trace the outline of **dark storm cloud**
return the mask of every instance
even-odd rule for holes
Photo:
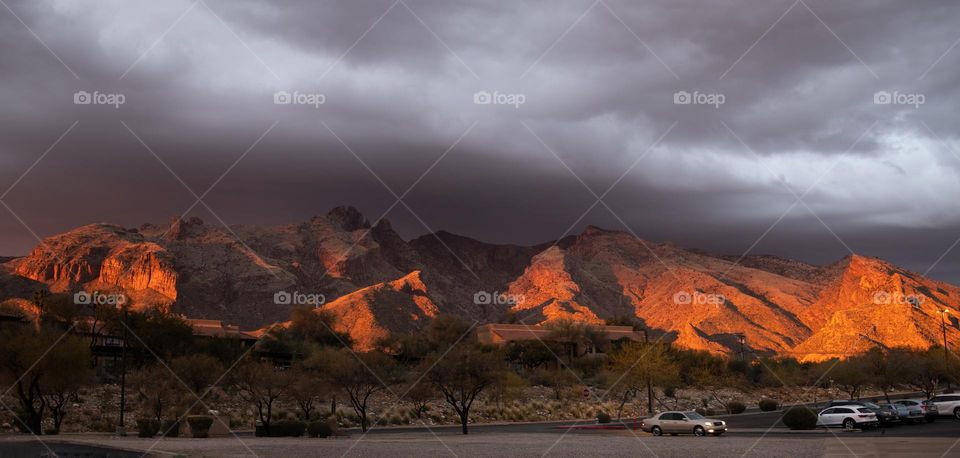
[[[217,183],[204,200],[228,224],[297,221],[346,203],[375,220],[396,200],[367,166],[398,195],[417,182],[405,200],[416,215],[399,205],[387,216],[406,237],[442,229],[490,241],[532,243],[559,238],[597,200],[578,180],[600,195],[617,182],[605,199],[618,218],[598,204],[571,231],[590,223],[622,230],[621,218],[638,236],[739,255],[791,209],[753,250],[827,263],[853,250],[883,257],[924,273],[960,235],[957,123],[959,49],[950,49],[960,37],[952,20],[960,11],[953,2],[838,2],[560,1],[498,2],[406,0],[249,2],[13,1],[0,10],[0,72],[0,188],[10,187],[73,122],[78,124],[2,200],[38,235],[45,236],[98,220],[133,226],[181,214],[196,200],[179,182],[180,178],[199,195]],[[5,209],[0,209],[0,253],[22,254],[36,243],[29,230]],[[75,91],[124,94],[120,108],[73,104]],[[524,95],[521,107],[473,104],[476,91]],[[319,107],[273,104],[276,91],[325,95]],[[925,96],[921,106],[874,104],[877,91]],[[721,106],[674,104],[677,91],[724,96]],[[960,249],[938,262],[932,276],[958,281]],[[193,212],[216,225],[217,218],[201,206]],[[153,151],[141,145],[124,123]]]

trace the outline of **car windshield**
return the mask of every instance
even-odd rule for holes
[[[687,418],[694,420],[698,420],[706,418],[705,417],[695,412],[690,412],[685,414]]]

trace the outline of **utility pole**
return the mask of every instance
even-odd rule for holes
[[[653,401],[652,384],[648,373],[647,382],[647,386],[648,408],[648,414],[651,415],[653,414]],[[647,328],[643,328],[642,331],[644,335],[644,340],[645,344],[649,344],[649,336]]]
[[[944,355],[944,359],[946,363],[948,360],[948,355],[947,334],[946,330],[945,315],[950,311],[945,308],[940,312],[941,316],[942,330],[943,337]]]
[[[945,368],[949,361],[947,338],[945,317],[948,312],[949,314],[949,309],[945,308],[940,310],[942,330],[943,339],[944,355],[944,360]],[[951,389],[951,383],[948,378],[947,383],[947,390],[950,391]]]
[[[127,365],[127,352],[126,350],[128,342],[128,309],[124,306],[122,317],[124,330],[123,335],[121,354],[121,376],[120,399],[119,427],[122,431],[122,435],[126,434],[124,426],[125,404],[125,381]]]

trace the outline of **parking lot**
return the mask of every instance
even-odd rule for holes
[[[860,456],[960,456],[960,420],[944,416],[933,423],[891,426],[886,428],[848,431],[839,429],[792,432],[778,423],[782,411],[718,416],[730,425],[730,432],[721,437],[655,437],[641,431],[621,430],[569,429],[576,422],[474,425],[469,436],[462,436],[456,426],[388,428],[375,429],[365,435],[357,431],[336,439],[282,438],[255,438],[248,432],[229,437],[202,439],[177,438],[160,440],[85,434],[44,437],[45,445],[28,436],[12,435],[0,437],[0,456],[34,456],[49,455],[48,446],[58,455],[81,454],[88,456],[140,456],[149,449],[151,456],[187,455],[220,456],[541,456],[580,456],[602,454],[610,456],[760,456],[769,457]]]

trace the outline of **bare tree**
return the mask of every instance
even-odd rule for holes
[[[280,397],[284,395],[290,384],[290,376],[284,371],[279,370],[270,363],[251,360],[247,360],[236,367],[231,375],[232,377],[231,384],[236,390],[241,399],[255,406],[259,420],[263,425],[268,437],[271,433],[270,428],[272,417],[273,406]]]
[[[361,421],[361,428],[365,433],[369,426],[368,407],[370,397],[374,394],[388,389],[389,385],[397,381],[397,375],[396,364],[387,356],[379,352],[359,353],[353,353],[347,350],[334,350],[324,349],[314,353],[305,364],[325,375],[327,381],[343,390],[347,395],[354,410]]]
[[[503,366],[502,357],[496,353],[485,352],[472,345],[461,345],[444,356],[435,354],[424,362],[425,367],[429,368],[426,378],[439,390],[447,403],[453,407],[460,419],[463,434],[468,434],[469,412],[474,402],[481,392],[493,385],[503,374]]]

